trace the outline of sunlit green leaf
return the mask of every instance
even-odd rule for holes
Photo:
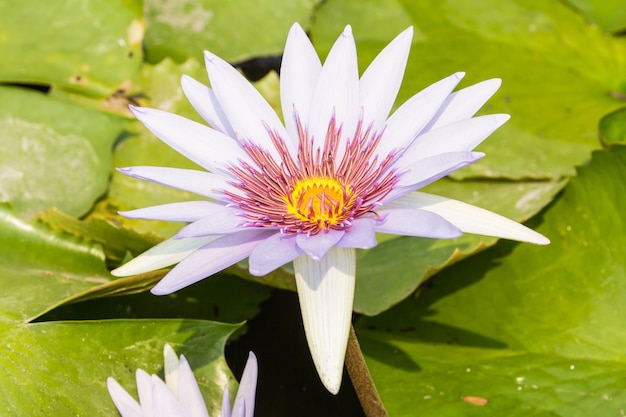
[[[374,377],[381,389],[390,414],[402,415],[422,406],[423,415],[550,415],[561,416],[618,415],[625,401],[626,367],[623,352],[626,336],[622,330],[625,326],[626,268],[623,257],[626,240],[626,222],[623,216],[626,203],[626,147],[614,147],[610,150],[596,152],[590,165],[583,167],[566,188],[562,197],[547,210],[538,229],[553,241],[548,247],[504,243],[445,270],[422,288],[417,298],[408,300],[375,318],[362,319],[358,324],[365,336],[364,348]],[[490,400],[483,409],[462,401],[465,394]],[[414,400],[409,410],[409,396]]]
[[[202,59],[202,50],[208,50],[231,62],[238,62],[254,57],[281,54],[289,27],[295,22],[299,22],[306,27],[317,1],[311,0],[287,1],[246,0],[235,2],[212,0],[191,1],[187,0],[145,0],[147,25],[146,40],[146,51],[148,62],[157,63],[167,56],[181,63],[189,58]]]
[[[3,58],[0,64],[0,81],[7,82],[50,84],[100,97],[109,97],[118,89],[131,90],[135,88],[142,59],[141,45],[143,37],[142,4],[141,0],[112,0],[108,1],[74,0],[47,2],[44,8],[38,0],[0,2],[0,48]]]
[[[0,154],[0,201],[10,201],[15,209],[24,217],[35,215],[38,211],[53,207],[77,216],[85,214],[91,207],[96,199],[106,191],[111,168],[111,148],[122,130],[124,122],[121,118],[43,95],[39,93],[16,88],[0,87],[0,140],[2,147]]]

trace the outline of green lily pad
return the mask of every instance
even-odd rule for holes
[[[26,0],[17,2],[1,2],[0,7],[0,47],[3,57],[0,67],[0,80],[4,82],[46,84],[99,97],[108,97],[120,88],[132,90],[137,82],[142,56],[141,47],[144,30],[142,19],[142,2],[138,0],[113,0],[104,2],[76,0],[48,3],[45,8],[36,0]]]
[[[427,1],[400,1],[394,2],[349,0],[345,1],[329,1],[320,7],[311,30],[316,47],[323,53],[328,50],[346,23],[345,16],[350,16],[357,43],[361,70],[398,33],[412,23],[416,33],[398,102],[403,102],[422,88],[454,72],[466,70],[467,76],[461,87],[494,77],[503,78],[503,86],[483,109],[484,113],[509,113],[513,118],[478,148],[488,154],[484,160],[452,175],[458,179],[470,177],[521,179],[556,179],[574,174],[574,167],[589,159],[591,151],[598,148],[597,125],[602,116],[624,105],[619,98],[626,93],[626,45],[621,39],[608,36],[596,27],[586,23],[583,17],[562,3],[551,1],[490,1],[452,0],[434,3]]]
[[[598,25],[603,29],[610,32],[620,32],[626,29],[626,9],[622,0],[566,0],[565,3],[568,3],[585,15],[590,22]]]
[[[626,108],[624,108],[607,115],[601,119],[599,128],[600,130],[600,137],[604,145],[608,147],[615,145],[622,145],[626,144]]]
[[[0,201],[10,201],[15,209],[24,217],[34,216],[38,211],[53,207],[76,216],[84,215],[91,207],[96,199],[106,191],[111,168],[111,150],[113,143],[122,131],[124,120],[118,117],[49,97],[39,93],[15,88],[0,87],[0,139],[3,148],[0,154]]]
[[[365,251],[359,251],[357,257],[357,274],[354,310],[367,315],[376,315],[396,304],[414,292],[418,285],[439,271],[452,264],[494,245],[498,239],[484,236],[466,234],[459,238],[451,240],[441,240],[411,237],[396,237],[383,241],[373,249]],[[563,187],[566,182],[505,182],[455,181],[443,179],[424,189],[425,191],[451,198],[488,209],[520,222],[526,221],[546,206]]]
[[[202,50],[208,50],[231,62],[238,62],[254,57],[281,54],[289,28],[295,22],[300,22],[305,28],[318,1],[314,0],[306,0],[290,1],[286,0],[267,2],[256,0],[248,0],[236,2],[226,2],[214,0],[191,1],[187,0],[146,0],[145,4],[147,27],[145,43],[148,63],[157,63],[167,57],[182,62],[190,58],[202,59]]]
[[[626,246],[626,224],[623,217],[626,201],[626,147],[614,147],[606,151],[596,151],[590,164],[580,169],[559,198],[545,213],[539,230],[553,241],[546,247],[502,242],[491,249],[447,269],[429,281],[415,297],[378,316],[360,320],[358,324],[369,366],[391,415],[404,415],[418,408],[422,415],[542,415],[564,416],[619,415],[626,398],[625,361],[622,348],[626,343],[625,327],[626,267],[623,251]],[[463,400],[464,395],[488,399],[487,405],[479,406]]]
[[[239,326],[205,321],[183,320],[112,320],[88,322],[48,322],[1,328],[0,332],[3,354],[0,360],[0,407],[6,415],[47,415],[51,416],[74,415],[105,416],[117,415],[106,387],[106,378],[112,376],[132,395],[136,398],[135,370],[140,368],[149,373],[157,374],[163,379],[163,346],[169,342],[176,352],[186,356],[195,374],[211,415],[220,415],[223,388],[227,384],[233,389],[237,384],[229,370],[223,355],[225,340]]]
[[[63,300],[76,294],[109,281],[111,277],[104,265],[104,255],[97,246],[69,236],[54,233],[41,224],[24,222],[4,203],[0,208],[0,246],[3,256],[0,262],[0,323],[19,323],[28,322],[63,302]]]

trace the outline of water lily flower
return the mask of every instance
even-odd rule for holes
[[[168,343],[164,348],[164,364],[165,382],[155,375],[150,375],[139,368],[136,372],[136,378],[139,403],[124,390],[116,380],[111,377],[107,378],[107,386],[112,399],[122,417],[209,417],[208,412],[196,380],[188,362],[182,354],[179,358]],[[250,352],[241,380],[234,405],[231,414],[229,390],[225,387],[223,395],[221,417],[252,417],[254,413],[258,367],[255,354]]]
[[[356,49],[350,26],[346,27],[322,64],[301,26],[294,24],[288,35],[280,73],[280,94],[284,124],[260,94],[234,67],[207,51],[205,55],[211,88],[187,76],[182,77],[182,87],[189,101],[211,127],[160,110],[130,107],[135,116],[161,140],[208,171],[142,166],[119,169],[126,175],[199,194],[207,200],[174,203],[123,212],[126,217],[189,222],[179,233],[112,272],[123,277],[178,264],[151,290],[155,294],[168,294],[192,284],[248,257],[252,275],[262,276],[292,260],[308,344],[319,376],[331,394],[339,391],[352,311],[355,280],[355,248],[367,249],[376,246],[376,232],[434,238],[455,238],[466,232],[544,244],[549,243],[545,237],[513,221],[469,204],[415,191],[482,158],[483,154],[472,150],[510,117],[503,114],[473,116],[501,85],[495,78],[452,92],[465,74],[458,72],[422,90],[389,115],[403,77],[413,34],[412,27],[399,34],[374,60],[360,78],[357,66]]]

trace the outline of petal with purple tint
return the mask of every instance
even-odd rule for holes
[[[191,254],[199,248],[218,238],[218,236],[210,236],[208,237],[181,239],[168,239],[151,248],[123,265],[112,271],[111,274],[118,277],[135,275],[167,267],[181,261]]]
[[[379,213],[384,220],[377,222],[375,227],[377,232],[401,235],[435,238],[451,239],[456,238],[462,235],[462,231],[454,225],[439,215],[424,210],[416,209],[389,209],[387,210],[380,210]]]
[[[493,114],[459,121],[422,134],[416,141],[414,141],[395,163],[398,166],[407,166],[412,164],[419,160],[439,154],[458,151],[471,151],[492,133],[510,119],[510,116],[505,114]]]
[[[434,213],[444,218],[466,233],[470,233],[509,239],[543,245],[548,244],[549,240],[544,236],[523,225],[488,210],[455,200],[426,193],[414,192],[400,198],[384,206],[384,208],[419,209]]]
[[[143,416],[149,416],[153,415],[153,383],[152,376],[146,372],[141,369],[137,369],[136,374],[136,382],[139,400],[141,407]]]
[[[259,243],[253,250],[249,258],[249,270],[252,275],[259,276],[265,275],[285,264],[299,256],[304,252],[296,244],[296,234],[284,234],[277,232],[267,239]]]
[[[181,85],[186,96],[194,108],[211,127],[234,139],[234,132],[227,117],[222,110],[216,96],[212,89],[189,76],[183,75],[181,78]]]
[[[360,103],[364,113],[362,117],[367,128],[373,122],[373,129],[378,130],[385,122],[393,105],[399,90],[405,70],[413,35],[413,28],[411,27],[401,33],[379,53],[362,75],[359,83],[360,97]]]
[[[153,409],[151,414],[143,414],[147,416],[162,417],[188,417],[183,406],[181,404],[163,381],[155,375],[152,375],[152,387]]]
[[[129,394],[121,386],[114,378],[110,377],[107,380],[107,387],[110,395],[117,409],[122,417],[143,417],[143,416],[140,404]]]
[[[151,291],[154,295],[166,295],[193,284],[200,280],[216,273],[247,257],[260,241],[267,238],[271,232],[253,229],[249,231],[227,235],[214,240],[195,251],[183,260],[166,275]]]
[[[252,142],[270,153],[275,160],[280,160],[280,156],[272,141],[268,128],[275,132],[280,138],[287,139],[287,133],[279,118],[271,107],[256,89],[233,67],[225,61],[205,50],[205,59],[211,85],[221,107],[231,124],[237,139]],[[295,144],[289,140],[285,140],[285,144],[291,155],[295,155],[296,151]]]
[[[398,187],[415,187],[414,190],[422,187],[448,174],[472,163],[483,157],[484,153],[474,152],[449,152],[432,156],[413,162],[411,165],[400,167],[402,173],[399,178]]]
[[[342,247],[368,249],[376,246],[377,244],[374,225],[375,221],[373,218],[366,218],[362,217],[352,221],[352,224],[349,229],[335,246]]]
[[[327,231],[322,231],[314,235],[300,234],[296,235],[296,242],[299,248],[316,261],[322,259],[329,249],[337,243],[344,236],[345,232],[338,230],[331,229]]]
[[[313,151],[323,147],[331,119],[334,117],[337,122],[337,127],[341,126],[343,139],[339,142],[345,144],[346,140],[354,135],[359,115],[358,91],[359,81],[355,44],[350,25],[347,26],[331,49],[321,70],[312,100],[309,116],[309,123],[308,127],[309,137],[313,142]],[[345,145],[338,148],[335,160],[340,162],[345,150]]]
[[[377,155],[385,156],[394,149],[402,149],[407,147],[416,139],[419,134],[439,109],[451,92],[466,74],[462,72],[458,72],[429,86],[412,97],[398,108],[390,117],[386,124],[384,134],[377,151]]]
[[[231,415],[230,396],[229,390],[228,386],[225,386],[223,394],[222,402],[222,406],[220,414],[220,417],[236,417]]]
[[[178,401],[184,408],[186,417],[209,417],[209,415],[203,398],[192,370],[188,362],[185,357],[181,354],[178,371],[178,385],[176,393]]]
[[[233,417],[253,417],[255,401],[258,372],[258,368],[257,359],[253,352],[249,352],[249,356],[242,375],[233,408],[235,413]],[[243,412],[238,411],[243,404]]]
[[[501,79],[490,79],[465,88],[451,94],[442,105],[437,113],[432,119],[424,130],[432,130],[442,126],[472,117],[500,87],[501,83]]]
[[[209,201],[191,201],[187,202],[182,202],[165,204],[127,211],[118,212],[125,217],[135,219],[158,220],[182,222],[194,222],[202,218],[210,215],[218,211],[224,210],[224,205],[222,204]]]
[[[241,160],[252,163],[248,155],[234,139],[204,125],[175,114],[155,109],[129,106],[132,112],[150,131],[171,147],[187,158],[210,171],[230,174],[227,168],[227,162]]]
[[[245,228],[243,224],[245,220],[241,214],[241,210],[230,207],[222,206],[222,210],[216,210],[209,216],[204,217],[182,228],[174,237],[174,239],[188,238],[215,235],[219,235],[250,230],[250,228]]]
[[[294,259],[294,267],[298,294],[305,332],[310,351],[317,371],[324,386],[333,394],[337,394],[341,384],[345,354],[351,321],[354,292],[356,262],[354,249],[333,247],[321,261],[315,261],[306,254]]]
[[[152,182],[162,185],[187,191],[215,199],[230,201],[222,191],[228,191],[237,195],[240,191],[229,183],[229,179],[221,175],[195,170],[164,167],[142,166],[133,166],[135,167],[118,168],[118,171],[125,175],[135,178]]]
[[[322,66],[320,60],[309,39],[298,23],[294,23],[290,30],[283,55],[280,71],[280,91],[282,110],[286,128],[292,141],[297,145],[299,138],[294,110],[296,111],[303,126],[307,126],[308,122],[310,107],[313,95]]]

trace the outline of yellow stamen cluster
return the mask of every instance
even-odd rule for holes
[[[317,224],[323,227],[335,226],[345,220],[346,216],[347,208],[351,203],[350,189],[336,180],[331,178],[308,178],[298,181],[295,185],[290,195],[285,199],[287,206],[287,212],[303,222]]]

